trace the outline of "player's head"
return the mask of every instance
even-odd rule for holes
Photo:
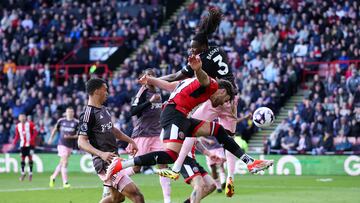
[[[221,21],[222,17],[222,13],[220,9],[215,7],[214,7],[209,10],[209,15],[203,18],[200,23],[198,32],[196,33],[191,42],[190,47],[191,54],[195,54],[196,55],[201,53],[207,50],[208,48],[208,36],[215,32]]]
[[[26,115],[22,113],[21,113],[18,118],[21,123],[25,123],[26,121]]]
[[[65,114],[66,114],[67,119],[73,119],[74,117],[74,109],[71,107],[67,107],[66,110]]]
[[[105,80],[97,78],[92,78],[86,82],[86,90],[89,96],[95,99],[98,99],[98,102],[102,104],[106,101],[108,94],[108,87]]]
[[[146,69],[143,71],[141,76],[145,75],[149,75],[153,77],[156,77],[156,74],[154,69],[150,68],[149,68],[147,69]]]
[[[218,89],[214,94],[210,96],[210,100],[213,107],[216,107],[222,105],[227,102],[234,99],[236,93],[232,84],[228,81],[220,79],[220,80],[217,81],[218,83],[219,88]]]

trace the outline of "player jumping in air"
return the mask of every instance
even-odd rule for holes
[[[160,117],[162,102],[160,93],[157,91],[155,86],[147,84],[141,87],[133,100],[131,106],[131,116],[137,116],[137,119],[131,137],[134,141],[139,149],[137,153],[138,156],[143,155],[147,153],[155,151],[164,150],[164,146],[159,137],[161,130],[160,121]],[[165,177],[160,177],[160,183],[163,191],[164,203],[171,203],[171,192],[170,179]],[[141,166],[135,166],[126,169],[125,173],[130,176],[140,172]],[[144,70],[144,75],[155,76],[155,72],[151,69]],[[168,166],[160,163],[159,168],[167,168]]]
[[[197,32],[191,41],[190,48],[191,53],[195,55],[199,55],[203,64],[203,69],[210,77],[227,80],[235,87],[235,82],[231,67],[228,65],[226,53],[219,47],[209,47],[208,37],[215,32],[221,21],[222,17],[221,11],[217,8],[211,8],[209,11],[209,15],[203,18]],[[234,100],[227,102],[223,105],[213,107],[210,100],[207,101],[200,106],[191,116],[193,118],[210,122],[218,119],[219,124],[223,126],[229,135],[233,136],[235,134],[237,117],[237,108],[238,96],[235,96]],[[227,185],[226,183],[225,194],[230,198],[234,193],[234,183],[233,185],[236,157],[228,151],[225,152],[228,172]],[[172,167],[173,172],[179,172],[185,158],[196,140],[187,138],[183,144],[184,152],[180,153],[179,157]],[[179,72],[160,78],[170,82],[190,78],[194,76],[194,72],[188,64]]]
[[[48,143],[50,145],[52,142],[56,132],[59,130],[60,134],[60,138],[57,147],[58,151],[58,155],[60,159],[59,163],[50,178],[49,186],[54,187],[55,180],[58,174],[61,172],[63,185],[64,188],[69,188],[70,184],[68,183],[67,168],[68,164],[68,160],[71,154],[71,153],[77,142],[77,137],[78,139],[77,133],[79,121],[74,118],[74,112],[73,108],[69,107],[65,111],[66,117],[59,119],[51,133]]]
[[[166,151],[159,151],[153,152],[127,160],[123,160],[120,158],[114,158],[111,164],[107,169],[106,178],[109,179],[115,174],[123,169],[130,167],[172,163],[176,160],[181,149],[182,144],[186,137],[214,136],[217,140],[224,148],[232,153],[246,163],[251,171],[257,171],[266,169],[273,164],[273,161],[263,160],[255,160],[244,152],[228,134],[224,128],[219,124],[215,122],[210,122],[187,117],[190,112],[197,106],[205,101],[210,100],[213,107],[217,107],[234,98],[235,94],[234,89],[230,82],[223,80],[216,80],[208,76],[202,69],[202,63],[200,57],[193,55],[189,57],[189,64],[195,73],[196,78],[187,79],[180,82],[168,82],[163,80],[150,77],[145,75],[140,82],[154,85],[162,89],[173,91],[168,100],[161,114],[160,121],[162,128],[161,138],[165,144]],[[173,176],[179,176],[179,174],[175,173],[170,170]]]
[[[20,140],[21,160],[21,175],[19,179],[20,181],[24,180],[26,175],[25,172],[25,160],[27,156],[28,158],[29,170],[29,181],[32,181],[33,162],[32,158],[33,152],[35,145],[35,140],[38,133],[37,132],[35,128],[35,126],[31,121],[27,121],[26,118],[25,114],[20,114],[19,117],[19,121],[20,121],[16,126],[15,133],[15,137],[13,143],[14,147],[16,145],[19,140]]]
[[[81,114],[80,119],[78,135],[79,136],[78,141],[79,148],[93,155],[93,164],[97,174],[104,184],[106,186],[110,188],[110,195],[104,198],[99,202],[104,203],[115,203],[124,201],[125,196],[137,203],[144,203],[144,198],[140,191],[130,178],[122,171],[113,175],[111,179],[106,179],[105,176],[106,169],[113,158],[117,156],[117,151],[116,138],[123,141],[127,142],[132,146],[132,150],[131,154],[135,154],[137,151],[137,147],[133,140],[118,129],[113,126],[110,112],[103,105],[107,98],[107,90],[108,88],[105,81],[101,79],[95,79],[93,78],[88,81],[86,85],[86,89],[89,96],[88,104],[84,112]]]

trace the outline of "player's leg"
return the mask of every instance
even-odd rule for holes
[[[106,177],[108,180],[111,176],[124,169],[135,166],[152,166],[158,164],[169,164],[174,163],[175,159],[176,160],[181,147],[181,143],[167,143],[167,150],[163,151],[159,151],[153,152],[132,158],[133,159],[124,160],[120,158],[118,158],[114,159],[107,169],[107,173]],[[177,149],[179,151],[174,151],[173,149]]]
[[[192,130],[193,123],[200,121],[193,121],[190,119],[188,119],[181,114],[181,115],[173,117],[169,120],[169,124],[165,126],[161,133],[160,137],[163,141],[166,150],[162,151],[157,151],[138,156],[128,160],[123,160],[119,158],[114,159],[108,168],[106,175],[107,179],[119,171],[123,169],[135,166],[150,166],[158,164],[170,164],[175,162],[178,157],[178,153],[180,152],[181,148],[186,136],[191,136],[190,133]],[[180,174],[172,172],[173,173],[166,177],[174,176],[174,180],[178,178]]]
[[[226,182],[226,178],[224,164],[225,163],[218,165],[218,169],[219,177],[221,185],[221,189],[224,190],[225,188]]]
[[[125,200],[125,196],[116,190],[115,188],[111,187],[107,187],[109,191],[109,195],[103,198],[100,202],[101,203],[117,203],[124,202]]]
[[[209,194],[213,192],[216,188],[214,180],[208,175],[206,171],[195,159],[188,157],[185,158],[184,164],[181,170],[181,173],[184,178],[185,182],[189,184],[190,183],[194,189],[190,197],[186,200],[183,202],[198,202]]]
[[[26,158],[29,154],[29,147],[21,147],[20,151],[21,149],[21,175],[19,179],[21,181],[23,181],[24,180],[26,175],[25,172],[25,164],[26,166],[25,162]]]
[[[212,121],[217,118],[217,114],[216,110],[212,107],[211,102],[212,101],[208,100],[201,105],[200,105],[198,109],[191,115],[192,118],[200,120]],[[185,159],[190,152],[195,143],[196,139],[188,137],[189,138],[186,138],[184,142],[178,158],[175,162],[172,168],[173,172],[179,172],[183,164]]]
[[[64,156],[62,157],[61,158],[61,171],[63,186],[65,188],[69,188],[70,186],[70,184],[68,182],[68,176],[67,172],[68,160],[69,156]]]
[[[142,203],[144,202],[144,198],[138,187],[135,184],[130,178],[129,176],[125,175],[124,175],[123,171],[122,171],[118,173],[112,178],[114,178],[112,182],[113,187],[119,192],[120,192],[125,196],[135,203]]]
[[[204,122],[199,128],[195,129],[192,133],[193,135],[198,137],[201,136],[205,136],[209,135],[213,136],[217,139],[220,144],[222,144],[225,149],[229,151],[238,158],[242,160],[248,166],[248,170],[252,173],[255,173],[260,171],[266,169],[272,165],[273,165],[273,161],[271,160],[254,160],[252,157],[245,153],[235,141],[235,140],[230,137],[222,126],[215,122]]]
[[[33,169],[33,165],[32,154],[31,151],[28,157],[28,159],[29,163],[28,161],[29,165],[29,178],[28,176],[29,180],[29,181],[33,181],[32,180],[33,173],[32,175]]]
[[[225,103],[225,104],[218,108],[220,109],[219,116],[219,124],[225,128],[226,129],[228,134],[233,138],[234,135],[236,130],[237,120],[237,110],[238,96],[236,96],[234,100],[235,101]],[[235,166],[237,158],[230,152],[226,150],[225,151],[227,170],[228,174],[227,175],[225,191],[226,196],[231,197],[234,193],[234,183],[233,185],[234,178]]]
[[[54,187],[55,181],[56,178],[61,171],[62,165],[62,159],[61,157],[63,156],[63,152],[60,145],[57,146],[58,154],[59,158],[60,156],[59,162],[52,175],[50,176],[49,187]]]
[[[206,197],[206,196],[210,194],[216,189],[216,185],[215,181],[210,175],[206,174],[202,175],[203,177],[203,179],[205,183],[204,193],[202,199]]]

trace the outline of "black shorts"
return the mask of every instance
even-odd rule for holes
[[[185,183],[190,184],[191,180],[196,176],[200,175],[203,177],[208,174],[206,170],[194,159],[188,156],[185,159],[184,163],[180,171],[181,175],[183,176],[184,180]]]
[[[175,109],[175,105],[173,104],[168,104],[164,109],[161,114],[160,118],[160,122],[162,129],[161,136],[160,136],[164,143],[169,142],[175,142],[182,143],[185,139],[185,137],[193,137],[197,130],[205,121],[203,121],[191,118],[187,118],[183,113]]]
[[[29,147],[31,146],[27,147],[21,147],[20,149],[22,157],[23,156],[29,156],[33,154],[33,147]]]

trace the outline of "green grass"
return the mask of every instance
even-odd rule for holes
[[[259,202],[270,203],[335,203],[351,203],[360,201],[360,177],[338,176],[236,176],[235,181],[235,194],[233,198],[226,198],[223,193],[213,193],[202,202],[212,203],[215,202],[238,203],[255,203]],[[0,203],[53,203],[94,203],[99,202],[102,191],[101,183],[95,174],[73,173],[69,175],[70,182],[73,188],[69,189],[61,189],[61,177],[57,179],[56,188],[52,189],[48,188],[48,178],[50,174],[35,174],[33,182],[24,181],[22,183],[18,181],[18,174],[6,174],[2,173],[0,176]],[[158,177],[154,175],[135,175],[133,179],[144,195],[146,203],[158,203],[162,202],[162,192],[159,183]],[[182,202],[191,193],[191,188],[180,180],[172,183],[172,198],[173,202]],[[331,178],[333,181],[326,182],[318,181],[325,178],[327,179]]]

